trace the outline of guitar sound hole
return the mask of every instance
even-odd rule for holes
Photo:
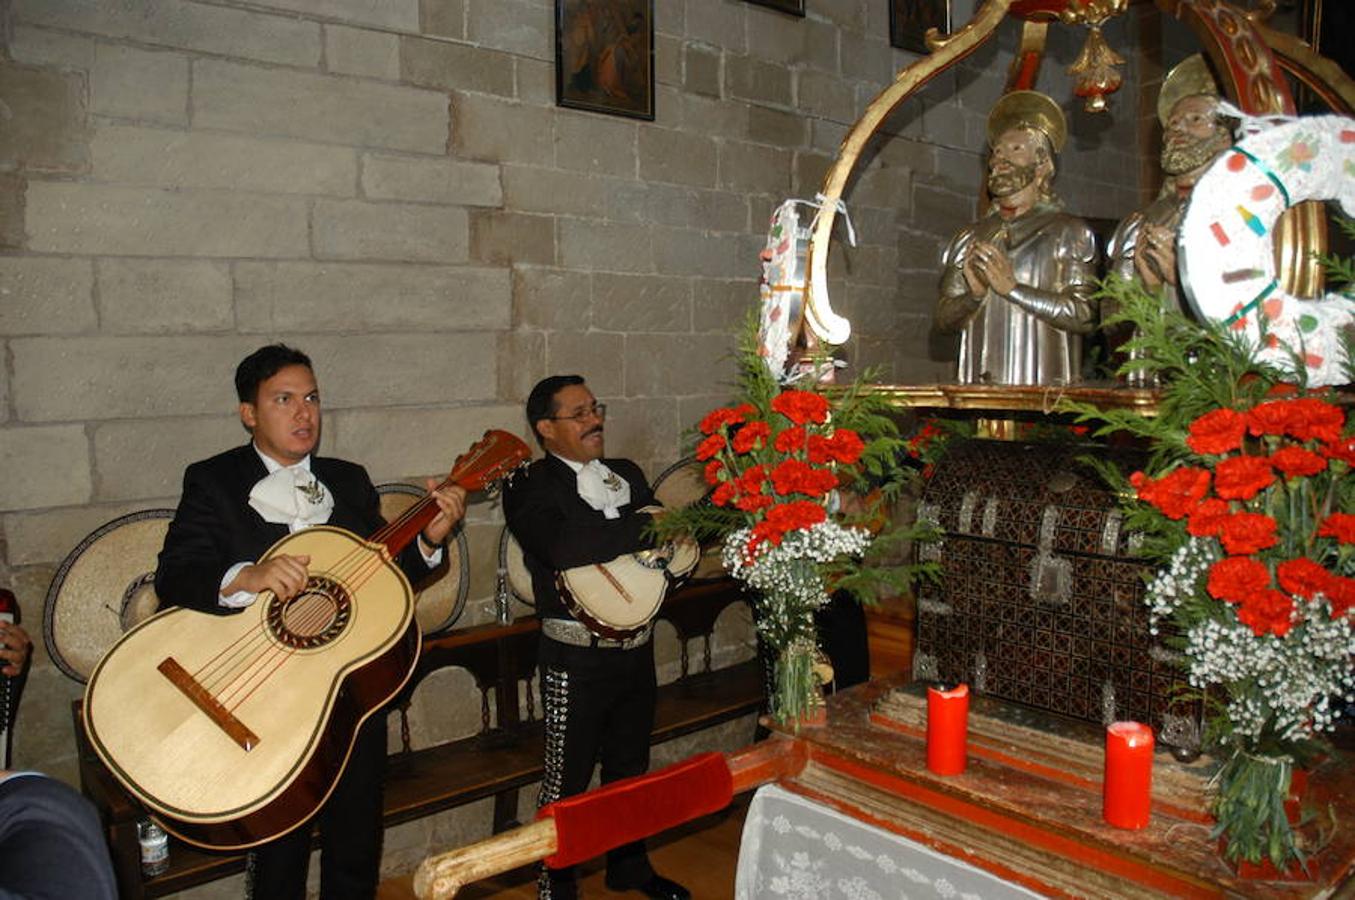
[[[304,591],[287,601],[282,601],[275,597],[271,600],[267,614],[267,624],[274,637],[284,645],[297,649],[310,649],[322,646],[336,639],[348,625],[352,612],[351,596],[341,584],[325,576],[311,576]]]

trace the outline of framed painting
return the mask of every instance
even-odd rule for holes
[[[890,18],[890,42],[892,46],[917,53],[930,52],[925,42],[925,36],[928,29],[934,27],[944,34],[951,30],[949,0],[889,0]]]
[[[557,105],[649,120],[654,120],[654,0],[555,0],[555,64]]]
[[[796,16],[803,17],[805,14],[805,4],[804,0],[748,0],[750,2]]]

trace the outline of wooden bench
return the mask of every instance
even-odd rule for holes
[[[536,675],[537,619],[524,617],[509,624],[470,627],[427,640],[405,697],[430,673],[452,666],[467,670],[474,679],[481,696],[481,728],[478,734],[427,748],[412,750],[405,708],[396,708],[401,718],[401,748],[389,754],[384,793],[384,823],[388,827],[494,796],[493,831],[515,825],[519,790],[542,778],[543,730],[531,684]],[[756,658],[714,671],[711,644],[717,618],[729,605],[742,599],[739,586],[728,580],[691,584],[671,595],[658,617],[672,625],[682,646],[679,678],[658,689],[655,726],[650,740],[656,744],[756,712],[763,699],[763,678]],[[160,897],[243,871],[244,855],[211,852],[171,839],[169,871],[147,880],[140,872],[137,823],[147,814],[96,758],[83,733],[78,700],[74,709],[82,788],[99,809],[106,828],[122,898]],[[704,636],[702,666],[694,669],[688,657],[689,640]],[[528,682],[526,710],[521,709],[519,687]]]

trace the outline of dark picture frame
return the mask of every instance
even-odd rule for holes
[[[805,17],[805,0],[747,0],[749,2],[785,13],[799,17]]]
[[[930,52],[925,42],[925,35],[929,28],[935,27],[943,34],[949,33],[951,13],[949,0],[889,0],[890,44],[895,47],[919,54]]]
[[[654,0],[555,0],[555,64],[557,105],[566,107],[653,121],[655,117],[654,20]]]

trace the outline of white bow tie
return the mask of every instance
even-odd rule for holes
[[[287,525],[291,532],[327,522],[333,509],[333,499],[327,488],[308,470],[300,466],[282,468],[270,474],[255,484],[250,493],[249,504],[265,521]]]
[[[594,509],[602,512],[607,519],[620,518],[619,508],[630,503],[631,495],[629,483],[618,476],[598,460],[591,460],[577,474],[577,490],[580,497]]]

